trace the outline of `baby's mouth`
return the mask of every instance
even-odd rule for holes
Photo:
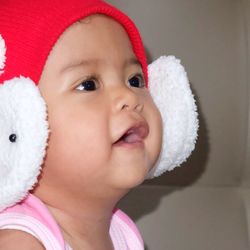
[[[149,129],[148,124],[144,122],[141,122],[137,124],[128,129],[114,144],[115,145],[120,145],[129,144],[133,145],[134,144],[143,143],[143,140],[147,137],[149,133]]]

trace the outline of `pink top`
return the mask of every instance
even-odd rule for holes
[[[7,209],[0,213],[0,229],[12,229],[21,230],[31,234],[41,242],[47,250],[73,250],[64,240],[60,228],[46,207],[38,198],[31,194],[29,194],[25,200],[12,207]],[[110,234],[115,250],[143,250],[144,246],[142,238],[134,222],[124,213],[120,210],[116,209],[113,214],[111,221]]]

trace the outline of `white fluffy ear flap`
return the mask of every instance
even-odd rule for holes
[[[46,105],[42,97],[38,88],[33,81],[28,78],[18,77],[0,84],[0,211],[13,205],[24,198],[36,183],[46,151],[47,141],[49,132],[48,127]],[[0,34],[0,74],[3,73],[6,57],[6,48],[4,40]]]
[[[160,111],[163,121],[163,140],[162,151],[158,161],[154,167],[149,173],[148,178],[157,177],[167,170],[171,170],[178,166],[188,158],[194,148],[197,137],[198,124],[197,109],[194,98],[192,94],[186,72],[178,59],[173,56],[162,56],[151,64],[148,68],[149,80],[149,90],[155,103]]]
[[[47,144],[48,132],[46,105],[37,86],[28,78],[21,77],[9,80],[0,85],[0,171],[0,211],[14,204],[23,199],[36,183],[44,157]]]

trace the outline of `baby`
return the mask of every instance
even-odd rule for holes
[[[146,59],[139,33],[130,19],[118,10],[102,1],[96,0],[42,0],[16,0],[12,2],[5,0],[0,3],[0,34],[5,44],[4,55],[5,68],[1,72],[0,81],[4,86],[9,84],[7,80],[22,76],[19,80],[30,78],[46,104],[47,117],[42,122],[48,122],[49,133],[41,147],[46,154],[41,154],[41,168],[35,176],[38,180],[32,181],[21,194],[4,206],[0,218],[0,249],[49,249],[136,250],[144,249],[141,235],[133,222],[121,211],[115,208],[118,201],[133,188],[140,185],[154,170],[162,150],[163,126],[162,118],[148,90],[148,76]],[[16,133],[11,133],[9,140],[13,145],[23,138]],[[31,141],[36,140],[37,127],[30,136]],[[40,113],[33,110],[33,115]],[[195,141],[195,135],[190,140]],[[31,106],[36,106],[31,102]]]
[[[40,182],[33,193],[45,202],[65,233],[65,238],[77,249],[113,249],[108,231],[113,209],[118,201],[132,188],[141,183],[155,162],[160,152],[162,132],[160,115],[145,87],[145,82],[141,66],[134,54],[128,37],[121,25],[108,17],[100,15],[94,15],[71,26],[63,34],[57,42],[45,65],[39,84],[39,88],[48,106],[48,114],[51,134]]]

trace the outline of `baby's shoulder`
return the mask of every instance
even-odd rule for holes
[[[0,211],[0,249],[32,249],[38,250],[43,249],[51,249],[58,250],[65,249],[65,243],[59,227],[54,219],[44,204],[37,198],[33,195],[29,194],[24,200],[9,208],[1,212]],[[19,242],[19,238],[26,244],[36,244],[36,246],[34,247],[27,245],[23,248],[14,244],[15,242]],[[13,248],[5,242],[7,242],[13,241]],[[7,244],[8,248],[3,247],[1,244]],[[45,247],[41,249],[41,243]]]
[[[135,223],[134,222],[126,213],[119,209],[116,209],[114,212],[113,217],[119,218],[119,220],[123,223],[135,233],[139,238],[141,237],[138,229]]]
[[[120,238],[122,234],[126,242],[132,246],[128,249],[144,249],[143,245],[144,245],[142,237],[136,225],[130,217],[120,209],[115,209],[113,212],[113,217],[111,223],[111,237],[113,234],[113,238],[115,241],[115,238]]]
[[[4,229],[0,230],[0,249],[11,250],[17,250],[15,249],[24,250],[45,250],[45,249],[41,243],[35,237],[28,233],[19,230],[7,229]]]

